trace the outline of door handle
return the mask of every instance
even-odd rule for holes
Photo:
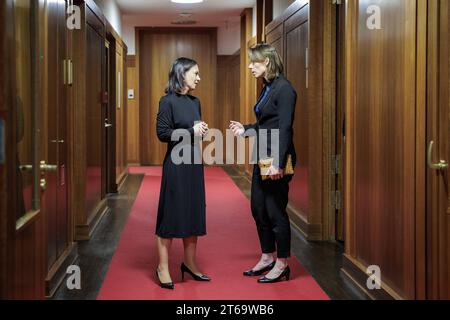
[[[47,165],[45,161],[41,161],[40,164],[40,171],[41,169],[42,173],[49,172],[56,172],[58,167],[57,165]]]
[[[427,160],[429,168],[430,168],[434,170],[443,170],[448,168],[448,163],[444,160],[440,160],[439,163],[433,163],[432,156],[433,151],[434,141],[430,141],[428,149],[428,155]]]
[[[113,126],[113,125],[109,123],[107,119],[105,119],[105,128],[108,128]]]
[[[32,171],[33,169],[33,165],[20,165],[19,167],[20,171],[25,172]]]

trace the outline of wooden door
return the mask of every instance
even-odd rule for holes
[[[2,256],[1,267],[2,280],[1,285],[1,296],[10,299],[42,299],[44,295],[45,258],[44,237],[44,218],[41,210],[42,190],[40,186],[41,172],[39,164],[41,153],[39,146],[40,137],[38,121],[42,106],[40,93],[39,71],[42,65],[38,54],[42,44],[43,25],[41,20],[43,9],[39,2],[28,0],[2,1],[0,8],[0,17],[3,24],[0,32],[2,41],[1,54],[4,65],[0,74],[2,89],[0,96],[5,139],[5,156],[0,171],[6,179],[2,179],[1,192],[2,201],[1,214],[2,237],[1,248]]]
[[[310,7],[307,2],[300,10],[284,22],[285,34],[285,73],[287,78],[292,84],[297,92],[297,103],[295,113],[294,128],[294,140],[297,156],[297,165],[295,169],[296,172],[291,183],[289,197],[290,205],[294,206],[303,217],[307,218],[309,211],[309,200],[310,196],[309,183],[310,166],[309,151],[309,117],[310,113],[308,100],[309,76],[308,64],[309,38],[309,15]]]
[[[106,164],[105,147],[104,143],[106,135],[106,129],[105,124],[107,100],[105,95],[106,81],[106,69],[104,64],[105,58],[104,54],[105,46],[105,38],[96,31],[103,27],[100,22],[94,15],[88,15],[86,27],[87,63],[86,67],[89,73],[87,80],[86,91],[86,146],[87,150],[86,157],[87,164],[85,197],[86,195],[86,210],[89,214],[93,214],[105,195],[106,183]]]
[[[450,89],[450,52],[449,48],[450,36],[450,6],[447,0],[429,1],[429,10],[428,81],[428,125],[427,140],[429,151],[428,155],[427,188],[427,286],[427,299],[450,299],[450,204],[449,177],[450,145],[449,141],[450,125],[449,121],[450,103],[449,95]]]
[[[68,129],[67,113],[68,105],[68,67],[68,30],[66,26],[66,0],[58,0],[48,2],[48,44],[47,48],[48,82],[48,103],[44,106],[42,115],[43,123],[42,141],[43,151],[43,159],[48,167],[46,175],[47,184],[45,195],[45,206],[41,209],[45,212],[47,231],[47,262],[46,295],[51,296],[56,289],[58,284],[65,273],[66,266],[74,260],[75,256],[74,250],[75,246],[71,238],[71,230],[72,226],[68,208],[68,181],[67,176],[68,164],[67,159]]]
[[[216,93],[217,45],[217,33],[215,29],[209,28],[143,28],[138,30],[137,43],[138,48],[137,53],[138,58],[140,110],[140,159],[142,165],[161,165],[168,147],[159,141],[155,134],[156,122],[156,116],[158,111],[160,98],[164,95],[170,69],[174,60],[180,57],[190,57],[199,63],[201,82],[193,94],[201,100],[202,119],[209,124],[209,128],[217,128],[216,115],[219,111],[216,107]]]
[[[346,257],[353,267],[365,275],[367,267],[374,265],[380,267],[383,290],[396,298],[414,299],[419,296],[425,276],[422,264],[424,253],[422,249],[424,230],[422,219],[424,214],[425,176],[425,101],[426,33],[426,1],[382,0],[362,0],[358,1],[346,1],[346,105],[346,199]],[[344,270],[351,274],[351,270],[344,264]],[[381,290],[372,290],[370,294],[378,294]]]

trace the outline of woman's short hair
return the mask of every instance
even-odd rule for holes
[[[259,43],[261,44],[257,44],[248,50],[249,56],[251,62],[264,62],[268,57],[269,63],[267,69],[267,78],[270,82],[284,72],[284,67],[282,59],[275,48],[271,45],[263,43]]]
[[[192,59],[182,57],[175,60],[173,64],[169,73],[169,78],[167,86],[165,90],[165,94],[177,93],[181,93],[185,85],[185,74],[192,68],[197,65],[198,65],[196,61]]]

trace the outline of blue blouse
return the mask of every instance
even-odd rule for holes
[[[255,111],[258,115],[260,112],[260,108],[263,104],[270,90],[270,88],[271,86],[267,84],[265,87],[265,89],[258,102],[255,108]]]

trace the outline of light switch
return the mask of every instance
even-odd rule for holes
[[[6,159],[5,150],[5,129],[4,120],[2,119],[0,119],[0,164],[5,164]]]
[[[134,99],[134,89],[129,89],[128,92],[128,99]]]

